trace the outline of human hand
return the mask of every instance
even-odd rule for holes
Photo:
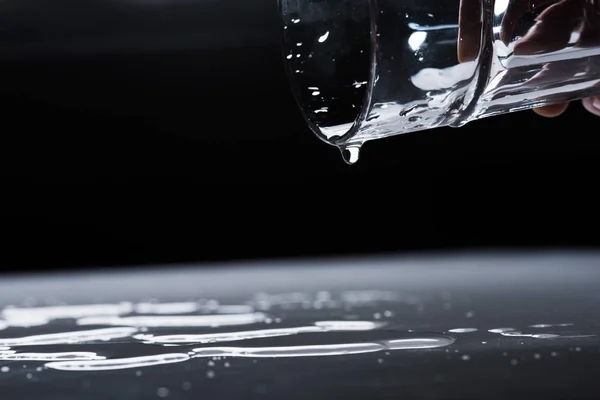
[[[514,55],[527,55],[542,54],[559,50],[564,48],[569,44],[573,32],[577,32],[579,36],[577,43],[580,47],[600,45],[600,0],[561,0],[549,5],[553,0],[510,0],[500,23],[500,38],[507,46],[513,40],[518,21],[528,13],[546,7],[536,18],[536,22],[523,37],[516,42],[513,49]],[[461,0],[459,14],[459,26],[458,59],[460,63],[474,60],[477,56],[479,51],[482,28],[481,23],[481,0]],[[533,109],[537,114],[547,117],[555,117],[566,111],[569,103],[561,103]],[[600,116],[600,96],[582,99],[582,105],[592,114]]]

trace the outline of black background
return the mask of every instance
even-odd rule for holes
[[[319,141],[305,126],[289,91],[279,47],[276,4],[272,1],[180,2],[157,1],[158,9],[138,6],[143,2],[86,2],[86,8],[65,0],[54,6],[63,13],[44,13],[43,3],[33,0],[17,3],[8,0],[3,4],[0,61],[2,200],[1,211],[3,270],[16,271],[240,259],[492,247],[592,247],[598,245],[597,193],[600,143],[597,119],[573,103],[565,116],[548,120],[528,111],[477,121],[459,129],[443,128],[366,143],[358,165],[345,165],[337,150]]]

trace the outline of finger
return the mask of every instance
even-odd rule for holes
[[[529,12],[537,8],[544,6],[553,0],[541,0],[537,1],[533,0],[511,0],[509,3],[501,22],[501,26],[500,37],[504,44],[508,46],[513,37],[519,19]]]
[[[582,103],[585,109],[591,113],[597,116],[600,116],[600,96],[595,96],[597,97],[589,97],[582,100]]]
[[[482,25],[481,22],[481,5],[480,0],[460,0],[459,16],[458,51],[458,58],[459,62],[466,62],[475,60],[479,52]]]
[[[515,44],[514,51],[514,55],[528,55],[545,53],[560,50],[567,46],[574,30],[580,25],[584,10],[584,0],[562,0],[543,11],[536,19],[537,23],[532,27],[524,37]]]
[[[550,118],[552,117],[556,117],[562,114],[566,111],[568,107],[568,103],[559,103],[561,104],[556,104],[535,108],[532,110],[536,113],[541,116]]]

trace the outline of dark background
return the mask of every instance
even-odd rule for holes
[[[549,120],[528,111],[474,122],[460,129],[445,128],[366,143],[358,165],[345,165],[336,149],[319,141],[305,126],[288,89],[279,48],[276,4],[272,0],[213,2],[205,0],[171,1],[54,1],[51,9],[45,0],[7,1],[0,3],[0,60],[2,204],[1,211],[3,270],[20,271],[239,259],[501,247],[595,247],[598,243],[598,179],[600,142],[597,117],[589,116],[577,102],[563,117]]]

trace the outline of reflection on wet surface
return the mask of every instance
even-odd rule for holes
[[[588,365],[599,362],[600,325],[595,312],[599,302],[600,256],[559,254],[547,256],[501,256],[404,260],[360,260],[338,263],[250,265],[237,269],[177,269],[115,274],[84,275],[24,278],[2,283],[0,347],[0,386],[6,399],[51,398],[183,398],[321,398],[363,396],[371,392],[371,398],[445,398],[454,393],[477,393],[479,398],[503,387],[496,397],[527,381],[530,399],[543,394],[549,399],[567,389],[571,373],[577,373],[583,390],[600,395]],[[467,384],[474,373],[487,378]],[[62,290],[75,284],[80,287],[69,294]]]

